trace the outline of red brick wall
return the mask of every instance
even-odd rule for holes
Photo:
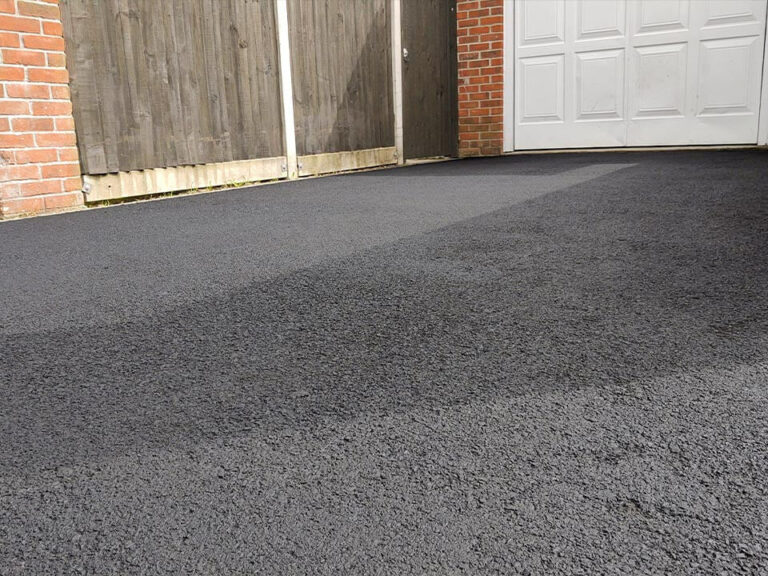
[[[82,186],[69,90],[58,0],[0,0],[0,218],[22,214],[59,210],[81,205],[83,201]]]
[[[503,147],[503,0],[457,0],[457,33],[459,81],[459,155],[463,157],[501,154]]]

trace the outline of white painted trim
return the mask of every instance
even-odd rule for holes
[[[286,157],[279,157],[152,169],[108,174],[97,176],[84,175],[84,190],[86,202],[93,202],[209,188],[223,186],[235,187],[254,182],[286,178]]]
[[[763,64],[760,106],[758,126],[758,136],[757,145],[768,145],[768,26],[764,31],[764,41]],[[768,6],[766,12],[766,21],[768,21]]]
[[[397,160],[400,165],[404,163],[403,111],[403,95],[402,56],[402,32],[401,9],[401,0],[391,0],[391,39],[392,61],[392,74],[393,90],[395,146],[397,153]]]
[[[287,0],[276,0],[276,13],[278,38],[280,79],[284,138],[288,178],[293,179],[298,178],[298,165],[296,143],[293,93],[292,84],[291,58],[288,21]]]
[[[504,77],[503,96],[503,152],[514,152],[515,101],[514,83],[515,75],[514,24],[515,0],[504,0],[503,11],[503,59],[504,66],[503,73]]]
[[[395,147],[379,148],[318,154],[299,157],[300,176],[310,176],[356,170],[400,163],[400,158]]]

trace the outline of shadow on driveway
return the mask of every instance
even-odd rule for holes
[[[768,359],[768,207],[765,154],[758,152],[695,153],[588,156],[589,162],[630,160],[638,165],[434,230],[338,257],[215,295],[121,321],[6,336],[1,342],[0,475],[9,477],[144,449],[246,434],[262,436],[286,429],[308,429],[330,420],[489,400],[535,390],[630,386],[634,380],[677,372],[760,362]],[[488,166],[500,169],[492,175],[534,173],[550,163],[562,171],[585,158],[495,159],[386,172],[392,180],[440,170],[459,177],[467,195],[473,194],[468,173],[479,179]],[[347,176],[361,182],[381,174]]]

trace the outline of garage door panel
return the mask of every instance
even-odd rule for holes
[[[750,23],[760,23],[762,19],[761,10],[765,3],[761,1],[757,3],[752,0],[707,0],[705,10],[705,17],[704,28],[728,25]]]
[[[698,116],[705,116],[752,113],[756,112],[757,99],[749,97],[753,91],[749,76],[759,70],[753,70],[755,61],[754,54],[758,37],[703,41],[701,45],[698,89],[699,99]]]
[[[519,123],[563,122],[564,118],[564,55],[554,55],[553,56],[535,57],[521,59],[518,66],[519,74],[518,83],[521,95],[519,110]]]
[[[519,46],[527,46],[545,44],[555,44],[565,42],[565,0],[518,0],[518,28],[517,33]]]
[[[653,46],[645,46],[632,49],[633,57],[630,107],[633,119],[683,117],[686,109],[686,93],[688,57],[686,44],[678,43]]]
[[[700,39],[732,38],[743,36],[762,36],[765,28],[765,16],[766,4],[765,0],[737,0],[733,1],[711,0],[703,6],[700,25]]]
[[[639,35],[646,34],[653,34],[661,32],[682,31],[688,30],[689,24],[690,4],[689,0],[662,0],[640,1],[634,0],[632,4],[633,22],[633,34]]]
[[[607,3],[603,0],[578,0],[577,7],[577,40],[589,40],[621,37],[625,36],[626,14],[626,6],[624,2],[613,2]]]
[[[576,54],[575,79],[576,87],[575,98],[576,121],[581,122],[605,120],[620,120],[624,118],[624,75],[625,61],[624,50],[585,52]]]

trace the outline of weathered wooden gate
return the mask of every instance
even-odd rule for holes
[[[283,143],[276,29],[274,19],[274,0],[162,0],[64,0],[61,5],[66,32],[74,112],[84,173],[95,174],[283,156]]]
[[[437,156],[453,156],[457,155],[458,135],[458,105],[455,0],[402,0],[403,94],[403,108],[404,150],[405,158],[419,158]]]
[[[292,69],[297,153],[300,157],[328,153],[394,147],[394,109],[391,64],[391,29],[390,0],[295,0],[287,4],[292,56]]]

